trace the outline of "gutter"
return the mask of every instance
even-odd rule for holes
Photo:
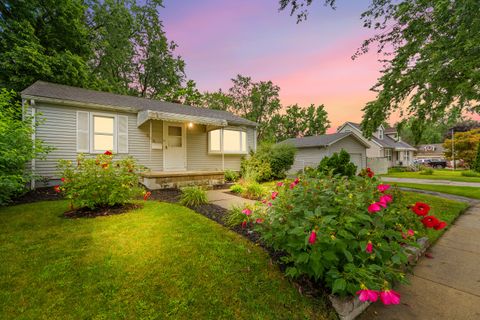
[[[137,113],[139,110],[135,108],[131,107],[121,107],[112,105],[108,105],[92,103],[75,101],[43,97],[30,95],[21,95],[22,99],[28,99],[34,101],[40,102],[44,102],[57,105],[63,105],[76,107],[97,109],[110,110],[120,111],[133,113]]]

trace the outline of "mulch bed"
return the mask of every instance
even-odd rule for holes
[[[73,219],[80,218],[94,218],[100,216],[107,216],[121,214],[125,213],[131,210],[138,209],[144,206],[140,204],[127,204],[125,205],[119,205],[111,207],[102,207],[93,209],[85,208],[81,208],[73,210],[68,211],[63,214],[64,217]]]
[[[31,203],[41,201],[46,201],[59,200],[63,199],[61,194],[54,191],[53,187],[44,187],[42,188],[38,188],[34,190],[31,190],[21,196],[17,197],[18,198],[13,199],[10,205],[16,205],[20,204]]]

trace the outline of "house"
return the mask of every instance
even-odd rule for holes
[[[402,141],[395,128],[380,126],[370,139],[368,139],[363,135],[360,124],[351,122],[347,122],[338,128],[337,132],[352,132],[361,137],[369,143],[370,147],[367,151],[367,158],[371,159],[384,158],[386,159],[388,167],[397,166],[408,166],[413,164],[413,156],[416,149],[407,143]]]
[[[350,154],[351,160],[357,167],[357,172],[366,167],[366,151],[369,146],[367,142],[351,132],[346,132],[342,133],[337,133],[288,139],[279,143],[286,143],[291,144],[297,148],[294,164],[288,173],[292,174],[297,173],[307,167],[317,167],[320,162],[324,157],[329,156],[336,152],[340,152],[342,149],[346,151]]]
[[[225,169],[239,170],[241,158],[251,150],[256,150],[256,123],[237,116],[229,112],[189,106],[155,100],[115,94],[38,81],[21,92],[24,113],[43,119],[35,130],[34,137],[43,140],[46,144],[55,148],[44,160],[36,160],[31,163],[33,172],[47,179],[47,186],[58,182],[57,162],[61,159],[73,160],[81,153],[92,155],[111,150],[120,156],[132,156],[142,165],[151,170],[142,176],[142,182],[151,189],[180,186],[190,184],[214,183],[223,181]],[[32,187],[36,186],[33,180]]]
[[[433,159],[440,160],[445,159],[444,152],[443,144],[423,144],[417,146],[416,154],[415,155],[415,159],[419,160],[422,159]]]

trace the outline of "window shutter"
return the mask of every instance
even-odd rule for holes
[[[77,135],[77,152],[89,152],[89,113],[87,112],[81,111],[77,111],[77,121],[76,125]]]
[[[117,135],[118,139],[117,140],[118,145],[117,150],[118,153],[128,153],[128,116],[118,116]]]

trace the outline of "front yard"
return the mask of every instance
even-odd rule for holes
[[[415,189],[432,191],[437,192],[456,195],[476,199],[480,199],[480,188],[476,187],[464,186],[437,185],[422,184],[412,183],[396,182],[392,184],[402,187]]]
[[[67,201],[52,201],[0,208],[0,255],[2,259],[0,266],[0,319],[126,319],[233,319],[303,319],[307,318],[326,319],[334,318],[333,311],[321,301],[300,295],[296,289],[269,260],[269,256],[260,248],[237,234],[194,212],[178,205],[148,201],[143,208],[126,214],[90,219],[65,219],[61,214],[68,209]]]
[[[437,180],[445,180],[465,182],[480,182],[480,174],[477,176],[463,176],[462,173],[463,171],[464,175],[467,171],[461,170],[456,170],[456,171],[444,169],[433,169],[433,174],[424,174],[420,171],[416,172],[390,172],[381,176],[385,177],[406,178],[422,179]],[[471,171],[467,172],[471,173]]]

